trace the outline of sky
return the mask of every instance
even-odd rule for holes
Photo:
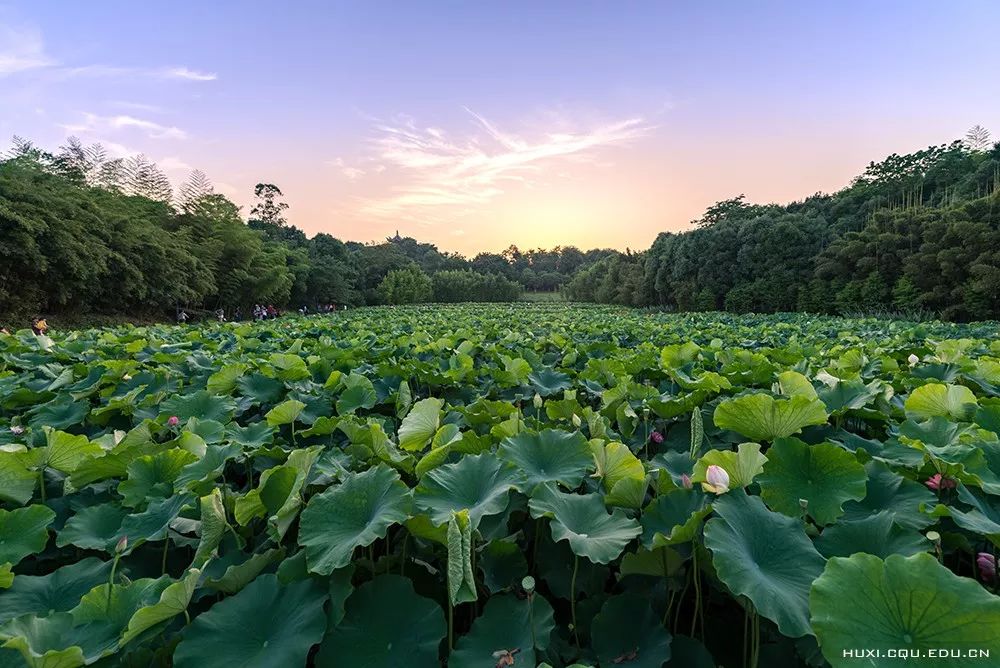
[[[70,136],[102,144],[114,155],[146,154],[179,185],[195,167],[208,175],[216,189],[249,210],[255,182],[276,183],[286,195],[289,221],[311,235],[324,231],[345,240],[379,240],[396,232],[460,253],[562,245],[646,249],[660,231],[684,231],[711,203],[743,193],[752,202],[786,202],[843,187],[872,160],[957,139],[976,123],[1000,135],[1000,101],[995,48],[1000,2],[986,1],[774,2],[293,2],[0,2],[0,147],[15,134],[54,150]]]

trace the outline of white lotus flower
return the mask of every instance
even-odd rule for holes
[[[706,471],[706,481],[702,483],[702,487],[706,491],[718,494],[722,494],[729,491],[730,477],[726,470],[717,465],[710,465]]]
[[[907,360],[910,366],[915,366],[919,361],[919,357],[916,355],[911,353],[908,357]]]

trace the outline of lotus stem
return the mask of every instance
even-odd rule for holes
[[[576,581],[578,572],[579,560],[579,556],[574,554],[574,566],[571,581],[570,595],[571,601],[571,617],[572,621],[574,638],[577,649],[579,649],[580,645],[577,625],[576,608]]]

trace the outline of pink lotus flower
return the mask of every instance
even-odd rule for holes
[[[170,416],[167,421],[167,425],[170,427],[174,427],[178,425],[179,423],[179,418],[176,416]]]
[[[682,474],[681,478],[681,482],[682,486],[686,489],[692,489],[692,482],[690,477],[686,474]]]
[[[983,580],[992,580],[996,578],[997,574],[997,566],[996,557],[990,553],[980,552],[977,556],[976,562],[979,569],[980,575]]]
[[[705,476],[707,480],[701,484],[705,491],[717,494],[722,494],[729,491],[730,478],[728,472],[718,465],[711,465],[707,468]]]
[[[12,425],[9,429],[12,434],[16,435],[20,435],[24,433],[24,428],[18,425]]]
[[[661,433],[657,431],[653,431],[650,435],[651,440],[657,444],[663,443],[664,437]]]
[[[924,484],[929,488],[933,490],[950,489],[956,487],[956,481],[952,479],[944,477],[939,473],[926,480]]]

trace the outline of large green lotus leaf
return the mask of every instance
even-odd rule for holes
[[[0,564],[8,562],[15,565],[28,555],[43,551],[48,541],[48,528],[57,514],[44,505],[36,504],[11,511],[0,509]]]
[[[226,512],[220,490],[216,488],[209,494],[200,498],[200,517],[199,542],[193,563],[200,568],[209,559],[220,544],[225,533],[229,527],[226,516]]]
[[[768,457],[760,453],[760,445],[756,443],[740,443],[735,452],[730,450],[710,450],[694,464],[691,477],[692,482],[705,482],[708,466],[715,465],[721,467],[730,477],[729,487],[733,489],[742,488],[750,485],[763,470],[764,465],[768,462]]]
[[[115,543],[122,538],[127,538],[130,550],[147,541],[159,541],[167,538],[170,523],[177,517],[184,506],[194,503],[195,497],[185,494],[177,494],[166,499],[151,502],[144,512],[127,515],[122,522],[121,526],[113,539]]]
[[[598,441],[591,446],[597,470],[596,476],[602,479],[605,492],[605,502],[610,505],[632,508],[639,508],[644,500],[647,484],[645,470],[642,463],[627,446],[619,442],[602,443]]]
[[[566,374],[548,368],[529,374],[528,379],[537,393],[545,398],[571,388],[572,384],[571,378]]]
[[[533,518],[549,517],[552,536],[555,541],[567,540],[574,554],[585,557],[594,563],[607,564],[619,557],[629,542],[642,533],[638,521],[628,517],[620,508],[609,513],[600,494],[581,495],[560,493],[549,485],[538,488],[528,504]]]
[[[816,399],[818,396],[817,391],[806,376],[798,372],[789,370],[778,374],[778,386],[782,395],[787,396],[793,396],[800,395],[810,399]]]
[[[994,399],[983,401],[975,416],[975,423],[979,426],[1000,435],[1000,400]]]
[[[403,522],[410,516],[411,506],[410,492],[397,473],[385,465],[380,465],[349,477],[343,484],[332,487],[311,498],[302,514],[300,522],[298,541],[305,548],[309,570],[324,575],[349,564],[355,548],[366,546],[385,536],[389,526]]]
[[[19,453],[0,451],[0,500],[21,505],[25,504],[32,498],[35,488],[38,483],[38,474],[30,470],[23,464]]]
[[[421,480],[415,491],[414,499],[417,507],[428,514],[435,525],[446,524],[452,518],[452,513],[467,509],[473,530],[477,529],[483,517],[499,514],[505,510],[509,501],[509,492],[523,484],[523,477],[514,466],[489,453],[467,456],[454,463],[441,466],[427,473]]]
[[[440,425],[440,414],[444,403],[441,399],[433,398],[427,398],[415,403],[402,421],[398,430],[398,440],[400,448],[410,451],[420,451],[432,440]]]
[[[111,588],[110,597],[107,583],[96,586],[83,596],[71,612],[77,625],[84,625],[103,630],[109,639],[107,648],[113,651],[119,644],[120,636],[136,613],[144,607],[154,605],[159,599],[161,595],[173,582],[167,575],[157,578],[144,578],[115,585]]]
[[[232,423],[226,427],[226,437],[246,449],[256,449],[268,445],[273,441],[274,431],[266,422],[262,421],[242,427],[234,423]]]
[[[289,399],[276,406],[266,413],[265,417],[268,425],[273,427],[292,424],[296,421],[306,407],[306,403],[293,399]]]
[[[995,502],[991,496],[985,497],[979,497],[963,484],[959,483],[957,493],[959,500],[968,505],[967,509],[961,509],[954,505],[948,506],[940,504],[932,508],[929,513],[933,517],[950,516],[958,526],[988,539],[996,545],[1000,545],[1000,502]]]
[[[438,650],[447,629],[443,612],[438,604],[431,600],[417,595],[410,580],[396,575],[382,575],[358,588],[347,600],[345,616],[339,624],[329,631],[321,646],[315,662],[318,668],[413,668],[439,668]]]
[[[807,501],[807,513],[822,525],[833,523],[843,512],[842,507],[847,500],[861,500],[866,492],[867,475],[864,467],[853,454],[837,446],[825,443],[810,446],[797,438],[778,439],[769,450],[769,458],[758,480],[763,500],[773,509],[793,517],[800,517],[802,513],[801,500]]]
[[[483,576],[483,583],[493,593],[504,590],[521,581],[524,576],[528,574],[528,567],[526,558],[522,549],[512,538],[508,540],[494,540],[487,543],[477,557],[477,565]]]
[[[581,484],[586,473],[593,464],[593,459],[587,440],[581,433],[550,429],[546,429],[540,432],[522,432],[503,441],[498,452],[502,458],[511,462],[523,472],[526,478],[525,491],[529,493],[539,485],[548,482],[555,482],[569,489],[575,489]]]
[[[921,506],[936,503],[937,497],[927,488],[921,484],[894,473],[885,463],[874,460],[865,465],[868,478],[865,497],[859,501],[849,501],[844,506],[844,520],[862,519],[884,510],[891,512],[895,523],[902,527],[920,530],[934,523],[934,518],[921,511]]]
[[[142,456],[130,462],[127,468],[127,479],[119,484],[118,491],[122,496],[124,505],[134,508],[142,505],[151,499],[169,497],[173,492],[173,483],[185,467],[199,460],[198,456],[180,448],[172,448],[153,455]]]
[[[637,668],[660,668],[671,656],[671,635],[653,612],[646,597],[633,593],[625,593],[608,599],[593,619],[591,628],[592,642],[601,666],[624,665]]]
[[[90,442],[85,436],[76,436],[52,429],[46,429],[46,452],[43,465],[65,473],[72,473],[83,461],[102,455],[104,451],[98,444]]]
[[[912,529],[907,529],[894,524],[891,511],[883,511],[866,518],[851,520],[841,520],[825,529],[822,534],[815,542],[816,549],[826,557],[846,557],[862,552],[885,558],[892,554],[900,554],[907,556],[930,550],[932,545],[923,535]]]
[[[28,668],[76,668],[95,661],[114,644],[115,639],[107,627],[99,629],[86,626],[75,626],[73,616],[67,612],[57,612],[44,617],[28,615],[16,618],[0,627],[0,641],[3,647],[19,651]]]
[[[209,376],[206,385],[206,389],[211,393],[217,395],[229,395],[236,387],[237,381],[243,376],[248,369],[248,365],[241,363],[225,364],[221,369]]]
[[[868,385],[859,380],[842,380],[838,379],[829,384],[823,384],[818,391],[819,398],[826,406],[831,415],[840,415],[850,410],[858,410],[863,408],[873,401],[878,395],[880,390],[876,384]]]
[[[795,434],[806,426],[826,424],[828,417],[825,406],[817,399],[810,399],[801,395],[794,395],[785,399],[777,399],[768,394],[753,393],[722,401],[717,407],[714,413],[714,422],[719,428],[734,431],[747,437],[754,441],[770,441]]]
[[[201,572],[197,569],[192,568],[180,580],[169,585],[161,593],[157,602],[140,608],[131,617],[121,639],[121,645],[127,644],[158,625],[186,611],[198,582]]]
[[[884,561],[876,556],[860,553],[848,558],[831,558],[812,588],[810,599],[813,626],[824,657],[836,668],[865,664],[879,668],[899,665],[899,659],[886,657],[887,650],[906,649],[918,652],[920,668],[940,668],[975,665],[980,661],[947,657],[951,651],[967,652],[972,649],[1000,657],[1000,598],[987,592],[973,580],[956,576],[927,553],[907,557],[892,555]],[[844,654],[851,648],[878,651],[883,657],[863,660]],[[941,651],[946,657],[928,656],[929,650]]]
[[[706,495],[698,490],[675,489],[665,494],[659,495],[644,508],[640,520],[643,528],[642,543],[648,549],[688,542],[694,538],[702,521],[711,511]]]
[[[281,540],[298,514],[302,504],[301,491],[315,462],[322,452],[321,446],[293,450],[289,455],[285,464],[268,469],[262,474],[258,486],[236,501],[233,514],[240,525],[245,526],[253,517],[267,517],[268,534],[277,542]]]
[[[172,396],[159,405],[161,416],[176,416],[182,421],[195,417],[204,420],[213,420],[225,424],[231,420],[236,409],[236,404],[228,397],[216,396],[204,390],[200,390],[191,394]]]
[[[174,654],[174,667],[179,668],[273,668],[279,666],[304,666],[311,647],[322,639],[326,624],[323,606],[328,596],[325,590],[310,580],[281,585],[276,575],[261,575],[235,595],[225,599],[198,616],[184,632],[183,637]]]
[[[263,572],[266,568],[284,557],[285,551],[283,547],[277,547],[258,553],[247,555],[242,552],[228,552],[224,557],[209,563],[205,570],[207,576],[203,583],[204,587],[225,593],[232,594],[241,590]]]
[[[104,551],[110,551],[113,547],[119,529],[128,512],[114,503],[106,503],[83,507],[68,519],[63,527],[58,533],[56,543],[60,547],[71,545],[85,549],[92,549]]]
[[[174,489],[189,489],[193,491],[200,488],[196,483],[209,483],[201,487],[207,487],[222,474],[228,461],[240,454],[242,447],[239,443],[230,443],[226,445],[208,445],[205,454],[198,460],[184,467],[173,482]],[[201,491],[208,491],[206,488]]]
[[[449,668],[492,668],[497,665],[502,652],[513,652],[514,665],[534,666],[536,661],[535,648],[545,649],[555,626],[553,608],[543,597],[536,595],[522,599],[510,594],[491,597],[484,608],[482,615],[475,620],[469,633],[458,639],[455,649],[451,654],[448,661]]]
[[[272,353],[269,358],[269,361],[276,373],[277,378],[283,381],[292,382],[309,378],[310,374],[304,359],[297,354],[285,353]]]
[[[907,416],[914,419],[923,420],[935,417],[943,417],[958,421],[971,421],[974,417],[979,404],[972,391],[966,386],[936,383],[930,383],[914,389],[904,402],[904,407]]]
[[[449,600],[452,605],[475,601],[477,597],[477,590],[472,565],[473,535],[468,510],[454,512],[448,524],[447,537],[448,560],[447,567],[447,583]]]
[[[31,410],[29,424],[35,429],[46,427],[54,429],[68,429],[82,423],[90,411],[90,405],[88,401],[73,401],[70,396],[65,395],[42,405],[38,406]]]
[[[336,404],[338,415],[344,415],[351,414],[360,409],[371,409],[377,401],[377,395],[371,380],[360,374],[352,373],[343,379],[344,389],[338,398]]]
[[[242,376],[236,380],[236,385],[242,395],[253,400],[253,403],[265,405],[275,402],[283,396],[285,388],[282,382],[274,378],[257,373]]]
[[[678,369],[691,362],[697,357],[701,349],[698,345],[689,341],[682,344],[674,344],[663,347],[660,354],[660,361],[663,367],[669,369]]]
[[[47,615],[51,612],[65,612],[76,606],[80,599],[93,588],[107,581],[111,564],[92,557],[88,557],[74,563],[63,566],[44,576],[18,575],[10,587],[0,594],[0,624],[16,617],[27,614]]]
[[[802,522],[768,510],[760,498],[735,491],[714,500],[713,508],[717,516],[707,522],[704,534],[705,545],[713,554],[713,563],[719,578],[736,595],[749,597],[760,614],[776,623],[782,634],[793,638],[810,634],[808,601],[810,585],[823,570],[824,560],[805,533]]]
[[[677,551],[669,547],[663,547],[650,550],[641,547],[636,553],[626,552],[623,557],[620,566],[621,576],[632,575],[644,575],[662,578],[668,578],[679,574],[685,560]]]

